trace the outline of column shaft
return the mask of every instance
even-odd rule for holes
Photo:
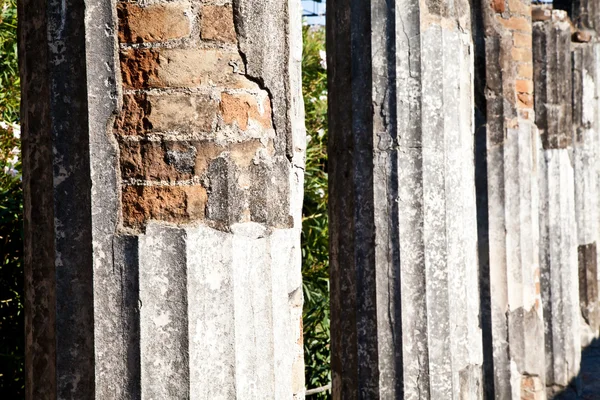
[[[539,162],[540,172],[540,253],[542,297],[544,306],[546,361],[546,383],[549,395],[566,387],[579,371],[580,357],[580,317],[577,254],[577,237],[575,211],[574,171],[571,156],[573,151],[572,134],[572,90],[570,77],[572,72],[571,59],[571,30],[565,11],[553,10],[550,19],[533,23],[536,122],[540,130],[542,145]]]
[[[600,228],[599,224],[600,220],[598,197],[600,193],[598,185],[598,159],[600,142],[599,138],[600,130],[598,99],[600,95],[600,45],[596,43],[573,44],[573,156],[575,199],[579,276],[579,295],[581,312],[582,346],[586,346],[599,334],[600,324],[600,308],[598,294],[598,258],[597,247],[599,240]]]
[[[380,1],[329,0],[327,17],[328,43],[333,43],[328,52],[329,92],[330,225],[332,297],[332,356],[333,398],[338,399],[372,398],[441,399],[457,397],[481,398],[481,332],[479,326],[478,272],[473,152],[473,48],[470,30],[470,4],[467,0],[453,3],[414,0]]]
[[[480,80],[477,89],[483,99],[479,105],[485,118],[485,129],[478,133],[485,136],[487,163],[487,186],[479,189],[479,195],[487,198],[487,220],[480,221],[480,236],[489,240],[488,247],[480,246],[482,252],[486,252],[489,257],[482,257],[482,283],[484,304],[489,303],[489,311],[483,308],[484,334],[484,348],[487,353],[485,373],[485,388],[487,397],[497,399],[544,398],[544,334],[540,293],[539,244],[539,208],[537,150],[539,145],[538,132],[534,122],[533,101],[533,87],[531,1],[507,1],[481,1],[483,21],[482,34],[485,39],[478,48],[485,66],[485,77]]]
[[[103,2],[88,0],[51,1],[27,0],[20,2],[26,253],[27,399],[264,399],[288,399],[304,397],[304,379],[301,324],[302,302],[300,235],[305,139],[300,69],[301,53],[300,2],[278,0]]]

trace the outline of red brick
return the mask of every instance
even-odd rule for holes
[[[159,42],[186,37],[190,35],[191,29],[190,21],[186,13],[186,6],[177,3],[160,5],[152,5],[144,7],[131,3],[119,3],[117,7],[119,22],[119,42],[125,43]]]
[[[151,132],[176,132],[181,133],[204,132],[210,132],[213,128],[218,112],[218,102],[212,99],[208,95],[202,94],[172,93],[156,95],[152,94],[132,95],[125,95],[123,109],[117,118],[115,128],[117,134],[124,135],[141,135]]]
[[[267,97],[260,108],[256,97],[248,94],[231,94],[223,92],[221,96],[221,103],[220,107],[225,124],[232,124],[236,121],[240,129],[246,130],[251,119],[260,123],[265,128],[271,128],[272,126],[270,101]]]
[[[501,13],[505,12],[506,9],[505,0],[491,0],[491,5],[493,10],[497,13]]]
[[[532,26],[531,22],[528,18],[520,16],[514,16],[507,19],[503,18],[498,18],[504,27],[510,30],[516,31],[531,32],[532,30]]]
[[[175,223],[185,223],[204,219],[207,201],[207,193],[205,188],[201,186],[124,186],[122,193],[123,221],[125,226],[141,228],[148,220],[157,220]]]
[[[516,80],[516,91],[520,93],[529,93],[529,94],[533,93],[533,84],[532,80]]]
[[[202,8],[201,33],[202,39],[209,40],[213,40],[233,43],[237,42],[237,38],[235,30],[233,13],[231,5],[220,6],[212,5],[207,5]]]
[[[176,88],[190,88],[204,86],[218,86],[232,88],[247,88],[258,89],[257,85],[246,78],[244,74],[244,64],[237,51],[228,51],[217,49],[132,49],[120,52],[121,62],[122,78],[125,88],[132,89],[178,87]]]

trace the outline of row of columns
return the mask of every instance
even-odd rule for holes
[[[22,0],[19,8],[25,210],[27,399],[287,399],[304,397],[301,324],[300,229],[305,142],[300,72],[300,1],[267,0],[110,1],[100,6],[94,0]],[[579,372],[580,350],[599,334],[597,243],[599,232],[600,48],[596,39],[600,15],[594,0],[565,4],[574,26],[564,11],[532,6],[530,0],[329,0],[327,17],[329,133],[332,391],[334,399],[543,399],[565,388]]]

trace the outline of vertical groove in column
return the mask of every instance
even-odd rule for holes
[[[233,278],[234,313],[235,324],[236,374],[235,378],[237,395],[241,398],[258,398],[263,397],[270,398],[274,396],[274,368],[273,361],[274,355],[272,322],[273,318],[270,256],[264,227],[257,224],[234,227],[233,246],[234,251],[232,260]]]
[[[480,236],[488,238],[488,247],[480,247],[480,259],[486,263],[481,270],[482,287],[487,288],[481,303],[489,306],[489,311],[484,309],[484,351],[486,355],[485,382],[486,397],[498,399],[514,399],[531,396],[544,397],[544,342],[543,317],[539,283],[539,208],[537,151],[539,142],[537,129],[534,123],[532,47],[531,24],[531,0],[509,1],[500,0],[492,2],[481,1],[482,23],[479,28],[484,41],[478,48],[478,55],[485,64],[485,79],[480,79],[475,91],[486,100],[481,102],[485,107],[486,150],[481,149],[487,159],[487,187],[478,191],[486,196],[487,213],[480,213]]]
[[[572,158],[573,147],[572,138],[572,95],[571,80],[563,77],[571,77],[571,61],[570,28],[565,12],[554,10],[551,20],[534,23],[534,56],[536,121],[541,133],[543,147],[540,151],[540,258],[542,274],[541,279],[546,339],[546,384],[549,396],[565,388],[578,373],[580,361],[580,316],[577,257],[577,239],[575,211],[574,173]]]
[[[450,398],[454,396],[481,398],[481,332],[479,326],[479,303],[473,155],[472,87],[473,73],[473,50],[470,32],[470,3],[462,1],[450,6],[433,1],[424,3],[410,0],[366,2],[334,0],[328,4],[328,42],[337,44],[328,54],[330,106],[330,194],[332,302],[332,365],[334,398]]]
[[[600,126],[598,118],[599,109],[598,104],[600,81],[600,64],[598,58],[600,45],[596,43],[573,44],[573,156],[575,195],[575,211],[577,230],[579,277],[579,295],[582,320],[581,326],[582,346],[586,347],[599,333],[600,325],[600,311],[598,301],[598,261],[597,247],[600,231],[600,214],[598,208],[598,158]]]
[[[254,399],[266,398],[283,399],[301,398],[303,390],[303,361],[298,352],[301,342],[302,289],[299,262],[299,229],[266,231],[260,224],[234,224],[232,233],[222,232],[203,226],[186,229],[188,314],[189,324],[190,399],[229,399],[233,398]]]
[[[377,106],[377,112],[373,116],[373,165],[379,165],[373,171],[373,205],[375,232],[375,286],[380,289],[376,292],[377,346],[377,355],[379,367],[379,394],[381,398],[395,398],[402,397],[404,393],[403,382],[402,342],[400,288],[400,259],[398,213],[398,162],[397,113],[396,38],[398,5],[396,1],[376,1],[371,3],[372,21],[378,21],[374,26],[378,33],[372,36],[371,58],[382,60],[373,64],[372,69],[373,78],[372,91],[373,101]]]
[[[129,400],[137,400],[141,398],[140,385],[140,330],[139,269],[138,238],[134,236],[114,236],[111,250],[114,254],[110,268],[96,269],[95,278],[96,282],[101,282],[101,290],[97,290],[95,297],[96,310],[96,397]]]
[[[140,318],[141,368],[141,384],[142,398],[155,399],[190,398],[190,367],[188,355],[189,349],[188,316],[187,261],[186,243],[187,237],[185,229],[151,224],[146,228],[146,234],[140,237],[139,258]]]
[[[187,244],[186,248],[188,264],[187,291],[188,295],[190,388],[190,399],[230,399],[236,397],[235,373],[233,277],[232,263],[233,249],[231,235],[204,227],[187,230]]]

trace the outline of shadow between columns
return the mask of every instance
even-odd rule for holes
[[[486,116],[487,104],[485,93],[486,81],[486,58],[485,41],[481,0],[477,0],[472,3],[473,24],[472,28],[474,48],[475,98],[474,118],[475,122],[474,149],[477,217],[478,252],[479,272],[480,310],[480,326],[482,330],[483,344],[483,382],[485,399],[494,399],[494,378],[492,332],[489,261],[489,234],[487,159],[487,131],[486,126],[487,120]]]
[[[571,380],[568,387],[563,391],[554,396],[553,400],[595,400],[600,399],[600,338],[595,338],[591,344],[582,350],[581,364],[578,376]]]

